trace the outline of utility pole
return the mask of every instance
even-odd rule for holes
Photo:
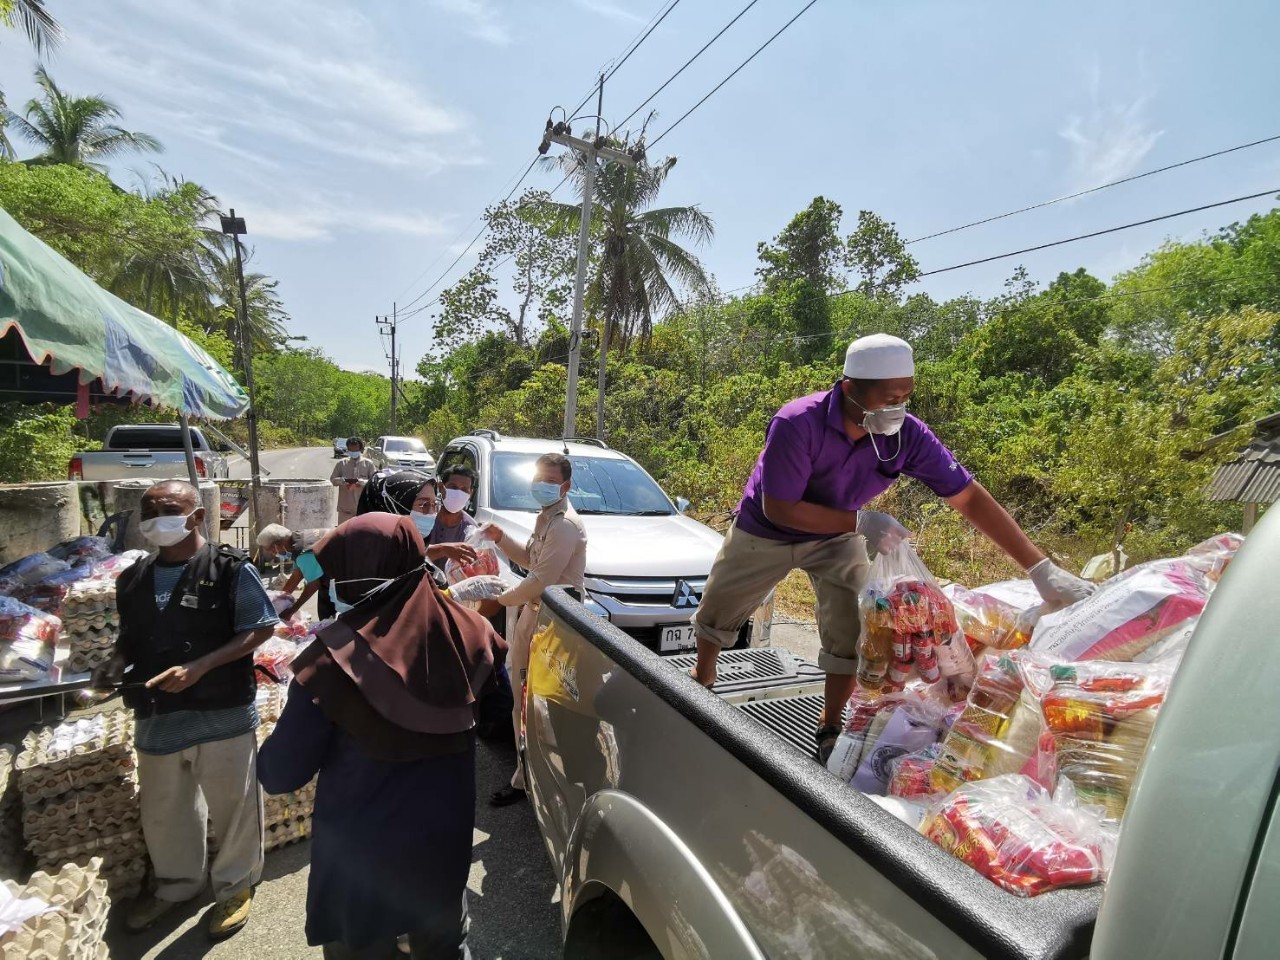
[[[390,409],[390,433],[397,433],[397,412],[399,393],[399,360],[396,337],[398,320],[397,305],[393,301],[393,313],[391,317],[375,317],[376,324],[389,330],[390,346],[391,390]]]
[[[246,388],[250,403],[246,416],[248,431],[251,475],[250,522],[254,544],[261,529],[258,511],[258,497],[260,485],[260,470],[256,399],[252,365],[252,347],[247,316],[247,298],[244,274],[241,236],[247,234],[246,219],[236,216],[233,207],[227,216],[220,216],[221,232],[232,237],[234,243],[239,294],[238,339]]]
[[[575,435],[579,364],[581,352],[585,283],[590,253],[590,224],[597,157],[633,167],[642,153],[635,151],[631,154],[609,147],[600,133],[600,111],[602,107],[603,85],[603,74],[598,82],[598,107],[595,138],[590,141],[572,136],[572,129],[564,122],[554,124],[548,119],[539,153],[545,154],[552,142],[568,147],[578,153],[582,158],[584,176],[582,205],[575,280],[565,412],[562,437],[568,438]]]

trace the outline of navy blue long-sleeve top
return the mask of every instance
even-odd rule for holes
[[[404,933],[438,928],[442,923],[461,922],[462,901],[470,865],[475,803],[474,747],[462,753],[401,763],[372,758],[355,739],[331,722],[301,686],[293,682],[280,722],[260,750],[257,776],[267,794],[297,791],[318,775],[312,826],[312,859],[308,884],[306,934],[311,945],[335,942],[358,947]]]

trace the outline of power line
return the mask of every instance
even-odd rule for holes
[[[1028,206],[930,234],[906,241],[908,245],[944,236],[1003,219],[1095,193],[1109,188],[1138,180],[1209,159],[1280,140],[1280,134],[1192,158],[1103,184],[1067,195],[1058,197]]]
[[[614,127],[620,128],[630,120],[654,99],[672,82],[676,79],[746,13],[760,1],[752,0],[705,44],[660,86],[641,103],[625,118]]]
[[[1280,193],[1280,187],[1265,191],[1183,210],[1122,225],[1033,246],[1009,252],[923,272],[918,275],[918,279],[963,268],[987,263],[1086,239],[1097,237],[1190,214]]]
[[[673,10],[679,4],[680,0],[671,0],[671,2],[644,27],[624,50],[619,59],[611,66],[602,72],[602,77],[605,82],[612,78],[635,52],[648,38]],[[574,117],[590,100],[596,93],[595,85],[572,111],[567,115],[566,119]]]
[[[405,307],[410,307],[415,304],[438,286],[453,269],[469,252],[488,228],[487,223],[482,225],[479,231],[441,274],[419,294],[407,303]],[[539,157],[535,156],[530,162],[514,185],[500,202],[505,203],[511,198],[533,169]],[[483,210],[468,224],[468,228],[483,216]],[[445,249],[457,240],[456,236]],[[441,257],[445,254],[442,250]]]
[[[774,34],[691,108],[650,143],[649,147],[655,146],[709,99],[751,62],[798,19],[816,4],[818,0],[811,0]]]

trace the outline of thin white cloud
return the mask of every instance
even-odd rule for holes
[[[605,0],[575,0],[576,5],[593,13],[606,18],[640,24],[644,24],[648,22],[646,18],[619,4]]]
[[[457,17],[464,22],[466,32],[472,37],[497,46],[505,46],[510,44],[513,38],[510,31],[488,0],[431,0],[431,6],[443,13]]]
[[[1127,98],[1104,98],[1101,68],[1095,63],[1090,70],[1088,79],[1089,105],[1087,110],[1069,115],[1058,133],[1069,145],[1071,155],[1070,164],[1072,186],[1077,189],[1085,189],[1122,178],[1136,172],[1164,131],[1154,128],[1147,116],[1150,95],[1142,94]]]
[[[329,241],[339,232],[392,233],[422,237],[439,237],[447,228],[440,220],[425,213],[369,210],[351,202],[339,202],[323,197],[314,196],[289,203],[267,203],[250,201],[244,207],[253,211],[249,225],[251,235],[287,241]]]

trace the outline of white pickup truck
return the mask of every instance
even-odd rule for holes
[[[117,425],[108,431],[102,450],[76,453],[70,460],[68,474],[69,480],[102,481],[126,479],[134,477],[154,479],[188,478],[180,425],[174,424]],[[224,453],[214,447],[199,428],[191,427],[190,432],[197,474],[204,479],[226,479],[229,475],[228,460]]]
[[[560,885],[565,959],[784,958],[906,960],[1263,960],[1280,956],[1280,661],[1276,653],[1280,615],[1280,510],[1254,530],[1211,597],[1159,717],[1124,820],[1113,870],[1105,886],[1062,889],[1024,900],[1005,892],[806,757],[821,698],[821,675],[793,670],[789,690],[750,679],[750,671],[724,670],[714,693],[685,676],[686,664],[663,660],[556,588],[547,592],[531,657],[522,753],[534,808]],[[740,650],[723,655],[747,662],[778,651]]]

